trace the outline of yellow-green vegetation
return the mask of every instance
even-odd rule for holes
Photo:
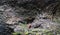
[[[23,33],[19,33],[15,32],[11,34],[15,35],[21,35]]]
[[[47,32],[46,35],[55,35],[51,32]]]
[[[53,21],[55,22],[60,23],[60,18],[54,18]]]
[[[21,32],[22,31],[18,32],[11,33],[14,35],[43,35],[41,34],[46,35],[54,35],[52,31],[52,30],[45,29],[37,28],[28,29],[27,26],[27,24],[20,24],[20,25],[23,29],[25,31]],[[59,32],[60,32],[60,28],[59,30],[56,31]],[[57,34],[58,34],[58,33],[57,32]]]
[[[20,32],[18,33],[14,32],[13,35],[19,35],[17,34],[22,35],[30,35],[28,34],[35,35],[42,35],[40,34],[44,33],[48,35],[51,35],[53,33],[50,33],[50,30],[43,29],[35,28],[37,29],[32,29],[24,31],[25,32]]]

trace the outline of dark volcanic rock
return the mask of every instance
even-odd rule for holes
[[[8,27],[9,26],[5,24],[7,23],[1,22],[0,25],[0,35],[11,35],[11,34],[13,31],[13,29]]]
[[[46,4],[50,4],[55,2],[57,0],[0,0],[0,5],[7,4],[8,4],[14,7],[15,6],[27,6],[25,5],[30,4],[37,5],[39,8],[39,6],[42,7],[46,5]]]

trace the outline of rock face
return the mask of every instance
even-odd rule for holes
[[[43,16],[41,19],[41,15],[40,17],[38,17],[32,22],[31,27],[34,28],[39,28],[48,29],[52,30],[50,29],[55,30],[60,27],[60,24],[50,21],[52,20],[47,19],[43,19]]]
[[[21,24],[23,27],[25,22],[27,22],[26,24],[28,25],[29,28],[34,28],[35,29],[35,28],[41,28],[42,29],[56,30],[56,29],[59,29],[60,26],[60,24],[53,22],[50,20],[52,18],[52,16],[49,16],[50,14],[47,16],[47,14],[43,16],[43,15],[40,15],[42,13],[44,12],[44,13],[47,12],[47,13],[51,13],[54,16],[55,15],[55,12],[57,16],[60,16],[60,15],[57,14],[60,14],[60,2],[57,2],[58,0],[0,0],[0,35],[11,35],[12,32],[15,31],[15,32],[23,32],[26,29],[24,28],[24,30],[22,29],[22,27],[20,27]],[[32,23],[29,26],[28,23]],[[16,24],[17,26],[13,25]],[[11,24],[12,26],[9,26]],[[21,23],[20,25],[18,24]],[[14,28],[14,30],[12,28]],[[26,31],[27,31],[27,28]],[[18,23],[18,22],[20,22]],[[58,13],[57,13],[58,12]],[[39,14],[39,15],[38,15]],[[25,21],[25,22],[24,22]],[[23,23],[24,22],[24,23]],[[29,27],[30,26],[30,27]],[[10,27],[11,27],[11,28]]]
[[[20,26],[19,25],[15,27],[17,28],[14,28],[14,32],[24,32],[24,29]]]
[[[7,23],[1,22],[0,25],[0,35],[11,35],[11,34],[13,31],[13,29],[8,27],[9,26],[5,24]]]
[[[22,6],[20,5],[24,6],[23,5],[31,4],[43,7],[45,4],[45,3],[50,4],[56,2],[56,0],[1,0],[0,3],[0,5],[7,4],[8,4],[14,7],[15,6]]]
[[[5,22],[8,24],[18,24],[18,21],[23,21],[22,18],[14,17],[10,18],[8,18],[10,19]]]

